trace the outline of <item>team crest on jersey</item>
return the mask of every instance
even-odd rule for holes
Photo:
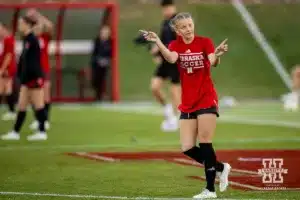
[[[186,69],[189,74],[194,72],[195,69],[199,69],[204,67],[204,57],[203,52],[197,53],[191,53],[190,49],[188,49],[185,53],[179,54],[180,67]]]

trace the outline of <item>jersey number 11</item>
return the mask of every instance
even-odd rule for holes
[[[188,74],[193,73],[193,68],[192,67],[188,67],[187,70],[187,72]]]

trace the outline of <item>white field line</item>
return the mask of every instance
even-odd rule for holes
[[[120,160],[109,157],[96,155],[85,152],[77,152],[74,154],[81,156],[85,156],[90,158],[104,161],[111,162],[116,162]]]
[[[220,117],[220,119],[218,121],[226,123],[240,124],[255,125],[263,125],[263,126],[267,125],[271,126],[282,127],[295,128],[300,129],[300,122],[285,121],[277,120],[276,120],[256,119],[244,117],[243,116],[239,117],[235,116],[228,116],[224,115],[226,116]],[[258,116],[257,117],[258,119]]]
[[[241,124],[254,125],[269,125],[278,127],[282,127],[295,128],[300,129],[300,123],[298,122],[285,121],[260,119],[258,117],[260,116],[256,116],[258,118],[259,119],[253,119],[255,116],[251,118],[243,116],[232,115],[224,114],[221,113],[221,116],[218,120],[218,122],[225,123]],[[158,115],[162,115],[161,111],[152,110],[150,109],[144,110],[140,108],[138,110],[126,109],[119,110],[116,108],[112,109],[119,111],[117,112],[132,113],[136,113],[141,114],[139,113],[145,114]],[[112,110],[109,108],[102,108],[105,110]]]
[[[250,185],[246,184],[242,184],[234,181],[229,181],[229,185],[237,186],[241,187],[246,188],[257,191],[262,191],[260,192],[267,191],[265,192],[270,191],[268,192],[273,191],[275,190],[275,189],[282,191],[296,191],[300,190],[300,188],[290,188],[282,187],[280,190],[280,187],[275,188],[272,190],[272,187],[271,187],[268,189],[267,189],[263,187],[257,187]],[[203,176],[200,177],[203,179],[205,179],[205,177]]]
[[[246,184],[242,184],[237,182],[231,181],[229,181],[229,184],[232,185],[241,187],[250,189],[255,190],[261,190],[261,188]]]
[[[300,129],[300,123],[298,122],[287,121],[281,120],[263,119],[259,118],[259,116],[260,115],[251,117],[241,116],[230,114],[222,114],[221,112],[221,116],[218,120],[219,122],[226,123],[242,124],[255,125],[269,125],[278,127],[282,127],[295,128]],[[162,115],[162,114],[161,110],[158,110],[154,108],[151,109],[151,106],[144,107],[140,107],[140,106],[134,108],[134,106],[129,106],[123,105],[125,106],[114,106],[116,107],[107,106],[101,107],[101,109],[106,110],[114,110],[119,112],[130,113],[138,113],[156,115]],[[255,117],[258,119],[253,119]]]
[[[287,71],[281,62],[273,49],[259,28],[257,24],[251,14],[244,5],[242,1],[240,0],[233,0],[231,1],[233,6],[237,11],[240,15],[247,27],[249,31],[260,46],[264,52],[275,69],[276,73],[277,72],[284,83],[289,90],[292,90],[292,83],[289,75]]]
[[[67,145],[69,144],[37,145],[20,145],[0,146],[0,151],[4,151],[27,150],[50,150],[57,151],[63,149],[82,149],[93,148],[98,149],[111,148],[109,149],[116,148],[141,147],[149,147],[160,146],[164,147],[173,146],[180,146],[179,142],[157,142],[139,143],[137,138],[137,142],[130,144],[72,144]],[[300,137],[294,137],[292,138],[249,138],[245,139],[227,140],[215,140],[214,143],[217,144],[240,144],[263,143],[285,142],[292,143],[300,143]]]
[[[116,196],[96,195],[92,195],[72,194],[68,194],[52,193],[32,192],[16,192],[0,191],[0,196],[29,196],[48,197],[57,197],[72,198],[76,198],[95,199],[118,199],[137,200],[192,200],[192,198],[168,197],[136,197],[120,196]],[[223,199],[219,198],[215,200],[234,200],[236,199],[231,199],[229,198]],[[240,200],[262,200],[260,199],[245,199],[237,198]]]

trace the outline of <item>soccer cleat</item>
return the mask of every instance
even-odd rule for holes
[[[224,168],[222,172],[220,173],[219,180],[220,184],[219,182],[219,188],[220,192],[224,192],[227,188],[229,184],[228,178],[231,168],[231,166],[227,163],[222,163],[224,164]]]
[[[5,121],[9,121],[17,119],[16,118],[16,113],[12,112],[8,112],[6,113],[2,116],[2,120]]]
[[[294,92],[284,95],[282,99],[284,104],[283,105],[285,111],[298,111],[299,109],[299,103],[300,97],[298,93],[297,92]]]
[[[47,140],[47,134],[44,132],[39,132],[35,133],[31,135],[30,134],[27,138],[28,141],[36,141]]]
[[[211,192],[207,189],[205,189],[199,194],[192,197],[195,199],[208,199],[217,198],[216,192]]]
[[[173,132],[177,131],[179,127],[178,126],[178,119],[175,117],[171,118],[167,120],[164,120],[161,125],[161,130],[164,132]]]
[[[20,139],[20,135],[14,131],[10,131],[12,132],[8,132],[7,134],[1,136],[1,139],[4,140],[19,140]]]
[[[36,120],[32,122],[29,127],[30,127],[31,130],[38,130],[39,126],[39,124],[37,120]],[[50,124],[47,120],[45,123],[45,129],[48,130],[50,129]]]

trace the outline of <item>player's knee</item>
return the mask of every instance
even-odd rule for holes
[[[47,104],[48,103],[51,101],[51,95],[49,90],[47,89],[45,89],[44,92],[44,100]]]
[[[5,88],[5,95],[7,95],[7,96],[12,94],[12,86],[9,86]]]
[[[178,98],[180,101],[181,95],[181,87],[178,85],[172,85],[171,88],[171,94],[172,98],[177,100]]]
[[[150,91],[151,89],[152,93],[158,93],[160,90],[160,85],[155,83],[152,83],[150,86]]]
[[[18,107],[18,111],[26,111],[27,107],[27,102],[21,100],[18,102],[17,109]]]
[[[198,131],[198,138],[201,143],[211,143],[212,141],[213,133],[211,131],[205,130],[200,130],[202,131]]]
[[[32,103],[36,110],[37,109],[38,110],[44,108],[44,99],[41,97],[36,97],[34,98]]]
[[[45,103],[50,103],[51,102],[51,98],[50,95],[45,95],[44,100]]]

